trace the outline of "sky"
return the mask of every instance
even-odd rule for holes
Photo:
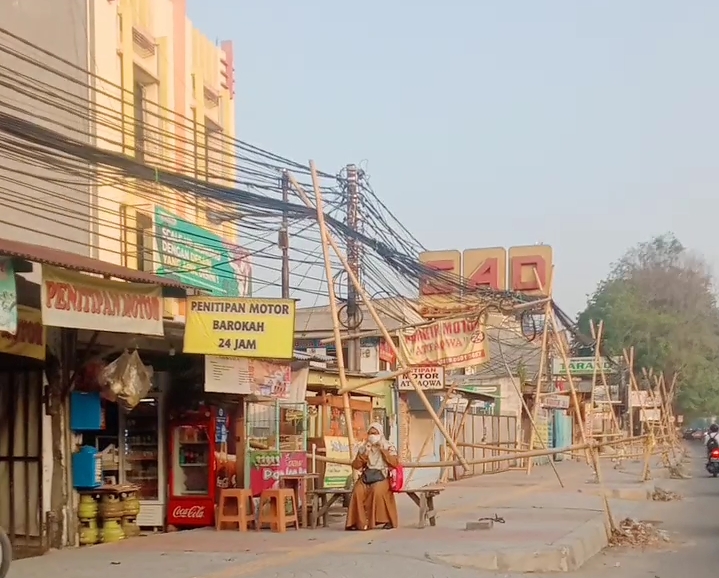
[[[362,164],[376,193],[428,249],[458,249],[543,243],[553,246],[555,267],[554,298],[570,315],[578,312],[611,265],[630,246],[670,230],[688,247],[703,254],[715,270],[719,262],[717,242],[719,162],[719,3],[714,0],[527,0],[523,2],[507,0],[365,0],[361,2],[330,0],[188,0],[188,12],[196,27],[212,39],[234,41],[236,75],[237,138],[301,162],[313,158],[320,169],[332,174],[348,163]]]

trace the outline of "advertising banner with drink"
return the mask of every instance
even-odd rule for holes
[[[285,363],[255,359],[235,357],[205,355],[205,373],[204,388],[206,392],[240,395],[252,395],[296,402],[304,402],[309,374],[309,365],[303,362]]]
[[[348,480],[352,475],[352,469],[349,465],[326,462],[323,483],[323,488],[344,488],[348,485]],[[332,458],[339,459],[346,461],[349,455],[349,440],[347,437],[325,436],[324,441],[325,449],[327,458]]]
[[[293,359],[294,348],[295,300],[284,299],[221,298],[213,297],[188,297],[186,305],[186,321],[183,352],[208,355],[276,359]]]
[[[413,366],[442,366],[452,368],[461,368],[481,364],[489,360],[489,354],[484,324],[477,319],[441,320],[399,335],[399,347],[403,352],[409,364]]]
[[[265,490],[278,488],[280,477],[284,475],[301,475],[307,473],[307,456],[305,452],[252,451],[249,454],[250,473],[249,471],[250,488],[254,496],[258,496]]]

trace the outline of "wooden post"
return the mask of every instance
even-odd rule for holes
[[[354,457],[355,444],[352,415],[344,359],[336,298],[334,288],[334,278],[328,244],[326,227],[324,218],[323,201],[316,179],[313,178],[313,184],[315,188],[317,220],[319,225],[325,272],[327,282],[330,310],[332,318],[334,338],[335,342],[340,384],[342,393],[344,414],[346,423],[349,445],[350,462]]]
[[[322,232],[322,238],[330,245],[341,262],[350,280],[382,334],[386,342],[396,357],[402,368],[409,365],[402,351],[397,348],[374,306],[370,297],[362,286],[348,263],[346,258],[335,242],[331,234],[326,229],[323,214],[321,219],[317,219]],[[460,463],[465,470],[469,469],[469,465],[462,455],[433,408],[414,376],[409,372],[410,382],[435,424],[457,456]],[[293,175],[289,173],[290,180],[297,193],[308,208],[312,207],[311,201]],[[310,161],[310,165],[315,193],[319,202],[321,198],[314,161]],[[336,341],[341,348],[341,340],[338,336]]]
[[[531,414],[529,412],[522,394],[521,389],[523,384],[519,384],[519,391],[517,392],[530,420],[531,426],[533,431],[529,441],[529,452],[534,448],[534,437],[538,434],[536,426],[540,404],[541,390],[541,385],[544,372],[544,364],[547,356],[548,330],[549,325],[548,319],[551,309],[551,297],[553,288],[554,268],[552,265],[549,279],[547,285],[547,291],[549,299],[546,304],[544,310],[544,325],[543,327],[537,384],[534,399],[534,403]],[[533,464],[533,460],[529,459],[527,465],[527,475],[531,474]],[[535,268],[533,272],[541,291],[543,287]],[[550,461],[559,481],[560,485],[564,486],[551,459]],[[508,375],[511,373],[507,364]],[[514,379],[511,374],[510,376],[514,385]]]

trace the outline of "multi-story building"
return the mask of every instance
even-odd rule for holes
[[[144,165],[230,187],[236,181],[233,54],[231,41],[217,46],[193,27],[187,16],[185,0],[112,0],[92,4],[90,14],[91,21],[90,62],[95,76],[92,80],[97,122],[95,128],[97,145],[129,156]],[[187,191],[179,192],[156,182],[115,178],[105,174],[97,188],[99,258],[128,267],[167,275],[179,270],[175,275],[188,283],[217,294],[244,295],[249,293],[249,265],[237,260],[238,233],[237,220],[222,218],[222,208]]]

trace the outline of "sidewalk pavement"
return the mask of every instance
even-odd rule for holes
[[[209,529],[152,535],[112,544],[65,550],[13,563],[9,578],[98,578],[126,577],[139,573],[157,578],[218,578],[306,576],[331,575],[350,578],[365,576],[370,568],[413,572],[417,578],[434,575],[439,568],[444,578],[477,574],[477,570],[496,570],[524,572],[566,571],[578,567],[606,545],[605,519],[597,484],[591,483],[592,473],[585,463],[566,461],[555,464],[566,486],[561,489],[549,465],[535,467],[530,477],[522,470],[476,477],[451,484],[435,500],[438,517],[438,527],[417,528],[418,508],[405,496],[397,497],[401,527],[393,531],[343,532],[343,513],[334,516],[330,529],[290,531],[285,533],[216,531]],[[636,485],[640,489],[639,474],[623,473],[602,463],[606,488]],[[639,502],[614,498],[609,501],[616,520],[631,515]],[[465,523],[496,515],[504,518],[505,524],[496,523],[490,530],[465,531]]]

